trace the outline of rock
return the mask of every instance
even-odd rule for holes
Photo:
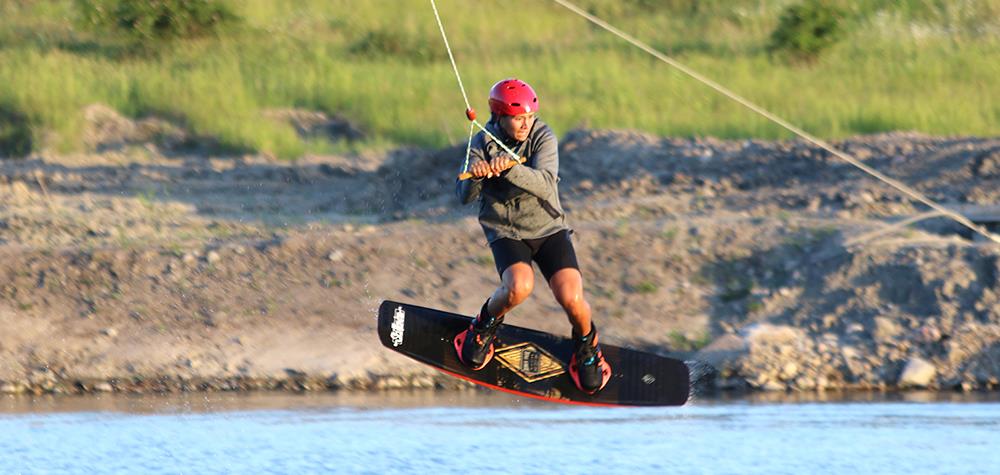
[[[342,251],[338,250],[333,250],[335,251],[330,252],[328,256],[326,257],[332,262],[338,262],[342,261],[344,257],[344,253]]]
[[[26,388],[21,384],[15,383],[6,382],[0,385],[0,393],[5,394],[20,394],[24,392]]]
[[[789,381],[795,378],[795,377],[799,372],[799,367],[797,363],[793,361],[790,361],[784,364],[779,375],[780,378],[785,381]]]
[[[817,384],[815,380],[809,377],[804,376],[797,378],[794,382],[794,388],[805,391],[808,390],[812,390],[816,388]]]
[[[781,391],[785,391],[787,387],[783,384],[775,381],[769,381],[760,387],[763,391],[774,392]]]
[[[113,386],[107,382],[98,382],[93,386],[93,390],[99,392],[113,392],[114,390]]]
[[[887,341],[893,339],[902,333],[902,329],[892,318],[881,316],[874,319],[875,327],[873,335],[877,341]]]
[[[348,383],[339,373],[334,373],[326,378],[325,384],[328,389],[342,389],[348,387]]]
[[[295,379],[301,379],[306,378],[307,372],[292,368],[285,368],[284,371],[288,377]]]
[[[751,387],[759,389],[761,388],[770,381],[768,375],[764,374],[758,374],[755,376],[747,376],[747,382]]]
[[[210,264],[214,264],[218,263],[221,259],[221,257],[218,252],[214,251],[210,251],[206,256],[206,261]]]
[[[376,384],[376,388],[381,390],[390,389],[401,389],[407,387],[406,382],[402,378],[394,376],[390,376],[386,377],[383,377],[378,380]]]
[[[815,212],[819,210],[823,201],[818,197],[811,197],[808,201],[806,206],[806,210],[811,212]]]
[[[100,331],[100,333],[104,335],[112,338],[118,335],[118,333],[116,329],[112,327],[108,327],[110,328],[105,328]]]
[[[940,330],[934,325],[924,325],[917,329],[917,340],[924,343],[933,343],[939,341],[942,335]]]
[[[425,388],[429,389],[434,387],[434,381],[431,376],[423,375],[416,375],[411,380],[411,386],[415,388]]]
[[[906,364],[899,377],[898,386],[903,388],[918,387],[926,387],[931,384],[937,372],[936,367],[931,363],[919,357],[916,357],[909,360]]]
[[[973,173],[977,176],[983,178],[990,178],[1000,176],[1000,150],[995,150],[991,152],[985,152],[975,159],[972,165]]]

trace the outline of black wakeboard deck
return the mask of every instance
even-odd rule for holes
[[[454,337],[469,326],[472,318],[458,314],[386,300],[380,305],[378,319],[378,334],[383,345],[453,376],[484,386],[520,395],[562,403],[615,406],[681,406],[689,399],[689,369],[683,361],[601,343],[603,354],[612,368],[612,376],[604,389],[593,395],[587,394],[576,387],[568,371],[568,363],[574,350],[571,339],[503,323],[498,329],[495,354],[484,368],[474,372],[459,360],[453,342]]]

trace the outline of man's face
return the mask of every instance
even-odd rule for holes
[[[507,134],[520,142],[526,139],[536,119],[535,113],[531,112],[514,116],[502,116],[500,120],[500,125]]]

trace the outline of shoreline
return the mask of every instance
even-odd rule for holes
[[[74,398],[104,395],[127,396],[176,397],[191,395],[227,394],[232,396],[321,395],[344,395],[352,398],[391,397],[398,395],[456,395],[469,392],[492,393],[512,398],[516,397],[442,374],[436,376],[420,374],[411,376],[382,376],[343,382],[335,379],[304,376],[284,379],[228,378],[142,378],[134,377],[125,379],[56,381],[49,383],[34,383],[19,381],[0,383],[0,396],[15,397],[39,397]],[[758,390],[748,385],[740,389],[719,389],[707,384],[693,389],[692,401],[722,402],[732,400],[767,402],[866,401],[898,401],[923,402],[943,400],[1000,401],[1000,389],[964,391],[959,389],[878,387],[858,385],[827,388],[823,390],[797,391]]]

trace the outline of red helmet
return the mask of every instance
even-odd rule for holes
[[[525,82],[515,78],[509,78],[498,82],[490,89],[489,103],[491,112],[496,115],[509,115],[514,116],[531,112],[537,112],[539,107],[537,95],[531,87]]]

